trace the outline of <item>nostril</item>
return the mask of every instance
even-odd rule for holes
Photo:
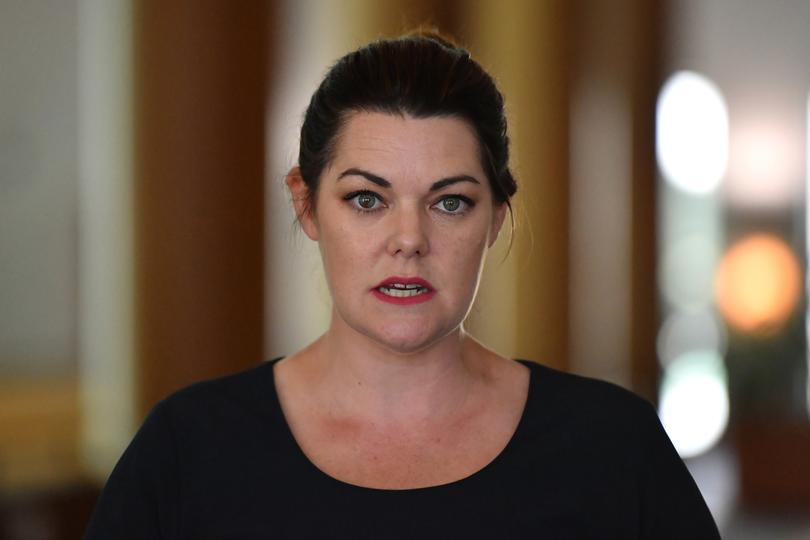
[[[429,250],[429,245],[426,236],[422,234],[411,234],[398,232],[397,234],[393,234],[389,240],[388,249],[389,253],[398,255],[409,256],[425,256]]]

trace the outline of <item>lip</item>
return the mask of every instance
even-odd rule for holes
[[[401,305],[411,305],[423,303],[429,301],[435,296],[436,292],[432,285],[427,280],[417,277],[409,277],[393,276],[383,280],[371,289],[371,293],[380,300],[390,304]],[[398,283],[406,285],[417,285],[429,290],[426,292],[415,296],[407,297],[395,297],[389,296],[379,291],[378,288],[392,283]]]

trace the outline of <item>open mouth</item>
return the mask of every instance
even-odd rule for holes
[[[428,281],[419,277],[390,276],[378,284],[371,290],[378,299],[388,303],[397,305],[408,306],[427,302],[435,296],[436,291]]]
[[[377,288],[378,291],[388,296],[398,298],[403,298],[414,297],[429,292],[429,289],[417,284],[408,284],[394,283],[381,286]]]

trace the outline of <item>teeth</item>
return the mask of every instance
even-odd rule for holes
[[[428,289],[422,287],[416,286],[416,288],[400,289],[394,288],[397,284],[395,284],[391,287],[382,286],[378,288],[379,291],[389,296],[401,298],[417,296],[417,295],[422,294],[428,291]]]
[[[421,288],[420,286],[415,284],[411,284],[407,285],[399,283],[394,283],[387,287],[390,289],[391,288],[402,289],[402,290],[411,289],[417,289]]]

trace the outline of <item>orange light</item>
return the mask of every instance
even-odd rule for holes
[[[755,234],[736,242],[724,255],[717,270],[715,285],[716,299],[721,312],[729,324],[742,331],[759,334],[771,334],[780,328],[790,316],[798,303],[801,289],[801,271],[796,256],[786,243],[773,235]]]

